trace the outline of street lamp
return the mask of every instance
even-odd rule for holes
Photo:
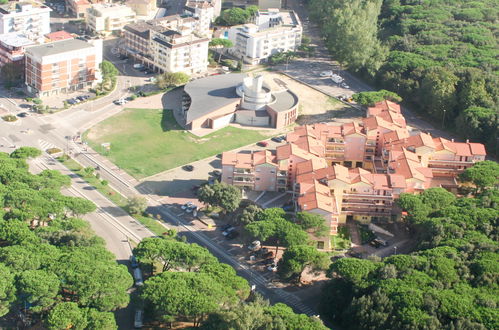
[[[442,128],[444,128],[445,117],[446,109],[443,109],[442,125]]]
[[[396,256],[397,252],[397,246],[392,247],[394,248],[394,253]]]

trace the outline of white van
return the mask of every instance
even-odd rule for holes
[[[136,268],[133,270],[133,274],[135,281],[135,285],[138,286],[142,286],[143,284],[143,280],[142,273],[140,269],[141,268]]]
[[[135,311],[134,324],[134,328],[138,329],[143,327],[143,310],[137,310]]]

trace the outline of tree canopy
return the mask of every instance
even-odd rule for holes
[[[347,329],[496,329],[499,324],[497,309],[499,290],[497,283],[499,279],[498,227],[499,211],[498,206],[499,192],[495,187],[484,191],[472,198],[457,198],[441,188],[433,188],[419,195],[402,195],[396,203],[409,213],[406,220],[418,245],[417,250],[410,254],[393,255],[380,261],[343,258],[336,261],[331,265],[328,274],[331,279],[325,286],[321,300],[321,313]],[[351,320],[356,320],[354,325]]]
[[[255,14],[258,10],[258,6],[249,6],[245,9],[239,8],[240,7],[235,7],[222,11],[221,16],[217,17],[216,22],[218,25],[231,26],[235,25],[248,23],[249,21]]]
[[[310,12],[320,25],[328,47],[335,58],[379,87],[396,93],[424,115],[429,115],[437,124],[451,128],[457,128],[460,135],[487,144],[489,153],[497,152],[499,101],[499,79],[497,73],[499,68],[497,31],[498,27],[498,17],[497,0],[470,1],[466,0],[434,0],[430,1],[404,0],[309,0]]]
[[[26,161],[26,157],[36,157],[40,152],[35,149],[21,148],[10,154],[0,153],[0,211],[0,231],[0,317],[11,311],[13,316],[30,319],[34,322],[43,321],[49,329],[75,329],[96,328],[92,325],[104,325],[106,329],[115,329],[116,325],[112,311],[127,305],[129,301],[128,288],[134,283],[126,267],[117,264],[113,255],[106,250],[103,240],[95,235],[87,222],[74,217],[95,210],[95,205],[87,200],[62,195],[59,189],[70,185],[70,180],[56,171],[43,171],[36,175],[29,173]]]
[[[190,77],[189,75],[183,72],[176,72],[174,73],[170,72],[166,72],[157,76],[156,77],[156,85],[161,89],[165,89],[171,87],[175,87],[179,86],[184,85],[189,81]]]
[[[240,203],[241,199],[241,191],[237,187],[223,183],[216,182],[212,185],[203,185],[198,191],[198,199],[203,202],[215,206],[219,206],[227,212],[231,212],[237,209]]]
[[[352,96],[353,100],[359,104],[366,106],[374,106],[374,104],[382,101],[387,100],[399,103],[403,100],[400,96],[393,92],[382,89],[378,91],[364,92],[357,93]]]

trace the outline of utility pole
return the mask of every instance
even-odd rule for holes
[[[445,120],[446,109],[443,109],[442,125],[442,128],[446,127],[444,126]]]

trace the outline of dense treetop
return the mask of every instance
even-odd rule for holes
[[[411,0],[309,0],[312,16],[321,24],[326,43],[334,58],[379,86],[399,94],[417,110],[430,115],[441,125],[455,127],[463,137],[475,139],[488,144],[490,152],[494,152],[497,135],[499,100],[499,59],[497,55],[499,50],[497,34],[499,29],[498,19],[499,9],[495,0],[433,0],[429,1]]]
[[[321,302],[322,314],[340,323],[347,329],[497,329],[499,325],[499,285],[499,247],[498,243],[499,191],[493,188],[483,190],[473,198],[458,198],[441,188],[432,188],[419,195],[402,194],[397,203],[408,212],[407,222],[418,242],[418,251],[408,255],[393,255],[381,261],[346,258],[334,262],[329,269],[330,282],[326,285]]]
[[[94,210],[96,205],[84,199],[64,196],[60,192],[61,188],[70,185],[70,179],[56,171],[46,170],[36,175],[30,174],[25,158],[39,156],[39,151],[29,148],[21,148],[10,154],[0,152],[0,316],[9,316],[20,321],[19,316],[34,322],[43,321],[49,329],[97,329],[115,329],[116,325],[112,311],[128,305],[129,297],[126,290],[132,285],[132,279],[125,266],[117,265],[112,254],[105,249],[103,240],[95,236],[88,223],[75,217]]]

